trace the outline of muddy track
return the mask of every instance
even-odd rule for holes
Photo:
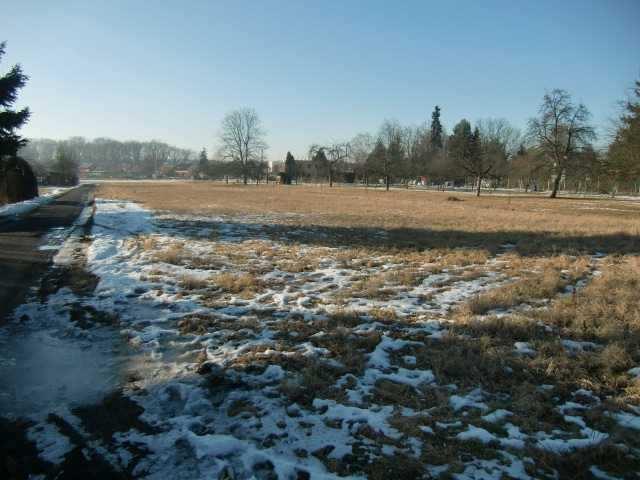
[[[46,234],[52,230],[71,226],[86,205],[93,201],[94,185],[83,185],[62,195],[52,202],[37,209],[22,217],[0,220],[0,324],[4,323],[7,317],[17,305],[23,302],[27,290],[36,284],[49,267],[56,252],[55,250],[39,250]]]

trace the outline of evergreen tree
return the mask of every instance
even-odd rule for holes
[[[17,99],[18,90],[25,86],[28,77],[22,71],[20,65],[14,65],[6,75],[0,77],[0,157],[4,155],[13,156],[17,154],[18,149],[26,145],[27,140],[19,136],[15,131],[25,124],[30,115],[28,107],[18,111],[11,108]],[[0,42],[0,61],[5,52],[6,42]]]
[[[448,147],[450,158],[453,162],[459,164],[465,162],[469,159],[469,151],[472,135],[471,124],[465,119],[463,119],[454,127],[453,132],[449,140],[449,147]]]
[[[285,171],[286,179],[287,183],[291,183],[296,177],[296,169],[295,160],[291,152],[287,152],[285,163]]]
[[[310,151],[311,152],[312,164],[314,172],[316,179],[323,177],[327,175],[329,171],[329,161],[325,153],[324,148],[319,148],[315,149],[312,147]]]
[[[382,140],[383,139],[378,139],[376,143],[374,148],[367,158],[367,170],[377,173],[382,174],[385,178],[385,184],[387,184],[388,160],[387,150]]]
[[[431,131],[430,142],[432,150],[438,150],[443,148],[443,137],[442,139],[443,130],[442,125],[440,121],[440,110],[439,106],[435,106],[435,108],[432,114]]]
[[[483,178],[488,173],[487,166],[483,163],[484,156],[483,147],[478,127],[475,128],[469,142],[468,160],[465,165],[468,172],[475,176],[476,180],[476,195],[479,197]]]
[[[207,149],[203,148],[199,155],[198,169],[198,174],[200,178],[204,178],[208,176],[209,172],[209,163],[206,150]]]
[[[609,172],[616,181],[632,181],[640,178],[640,81],[636,81],[634,89],[635,99],[631,99],[625,103],[625,112],[620,119],[620,124],[614,140],[610,146],[608,152],[608,168]]]

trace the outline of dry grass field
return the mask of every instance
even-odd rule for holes
[[[569,198],[552,200],[539,196],[482,196],[478,199],[472,195],[398,189],[388,193],[378,189],[348,188],[321,186],[250,185],[246,187],[209,182],[164,182],[135,183],[101,183],[98,193],[99,197],[132,200],[155,210],[202,215],[274,215],[273,222],[285,225],[310,225],[326,227],[340,243],[344,237],[366,237],[366,229],[386,229],[389,235],[387,244],[402,246],[413,243],[417,247],[460,247],[475,246],[494,250],[499,243],[514,243],[520,251],[552,250],[561,251],[601,249],[618,253],[637,251],[640,232],[640,201]],[[370,243],[377,240],[364,238]]]
[[[116,322],[141,358],[131,369],[123,393],[144,411],[126,432],[99,437],[105,449],[118,455],[119,467],[141,477],[212,475],[216,478],[458,478],[637,478],[640,471],[640,254],[640,202],[629,200],[548,199],[537,197],[472,196],[463,194],[309,186],[229,186],[208,182],[101,183],[86,266],[100,281],[94,292],[59,293],[46,304],[63,305],[71,294],[74,315],[87,324],[99,313]],[[114,414],[106,403],[98,408],[100,415]]]

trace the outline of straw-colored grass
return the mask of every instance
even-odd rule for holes
[[[550,199],[533,196],[518,195],[510,197],[485,195],[478,198],[470,195],[459,194],[463,202],[448,202],[449,194],[441,192],[402,190],[383,191],[354,187],[255,185],[244,186],[226,185],[214,182],[117,182],[99,184],[97,197],[134,200],[154,209],[186,213],[229,214],[256,214],[283,213],[304,214],[303,218],[292,216],[288,221],[334,226],[398,228],[421,228],[475,232],[509,231],[514,232],[550,232],[564,234],[610,235],[623,233],[638,234],[640,230],[640,202],[610,199]]]

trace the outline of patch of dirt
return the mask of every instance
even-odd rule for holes
[[[156,429],[139,418],[144,411],[142,407],[119,391],[115,391],[104,398],[103,401],[97,404],[78,407],[72,410],[72,413],[81,419],[84,427],[89,433],[107,443],[110,441],[114,433],[127,431],[131,429],[135,429],[147,434],[151,434],[156,433]]]
[[[19,479],[25,479],[35,475],[44,474],[51,469],[52,465],[42,460],[38,456],[38,451],[34,443],[27,438],[26,431],[33,424],[24,420],[10,420],[0,417],[0,477],[8,480]]]

